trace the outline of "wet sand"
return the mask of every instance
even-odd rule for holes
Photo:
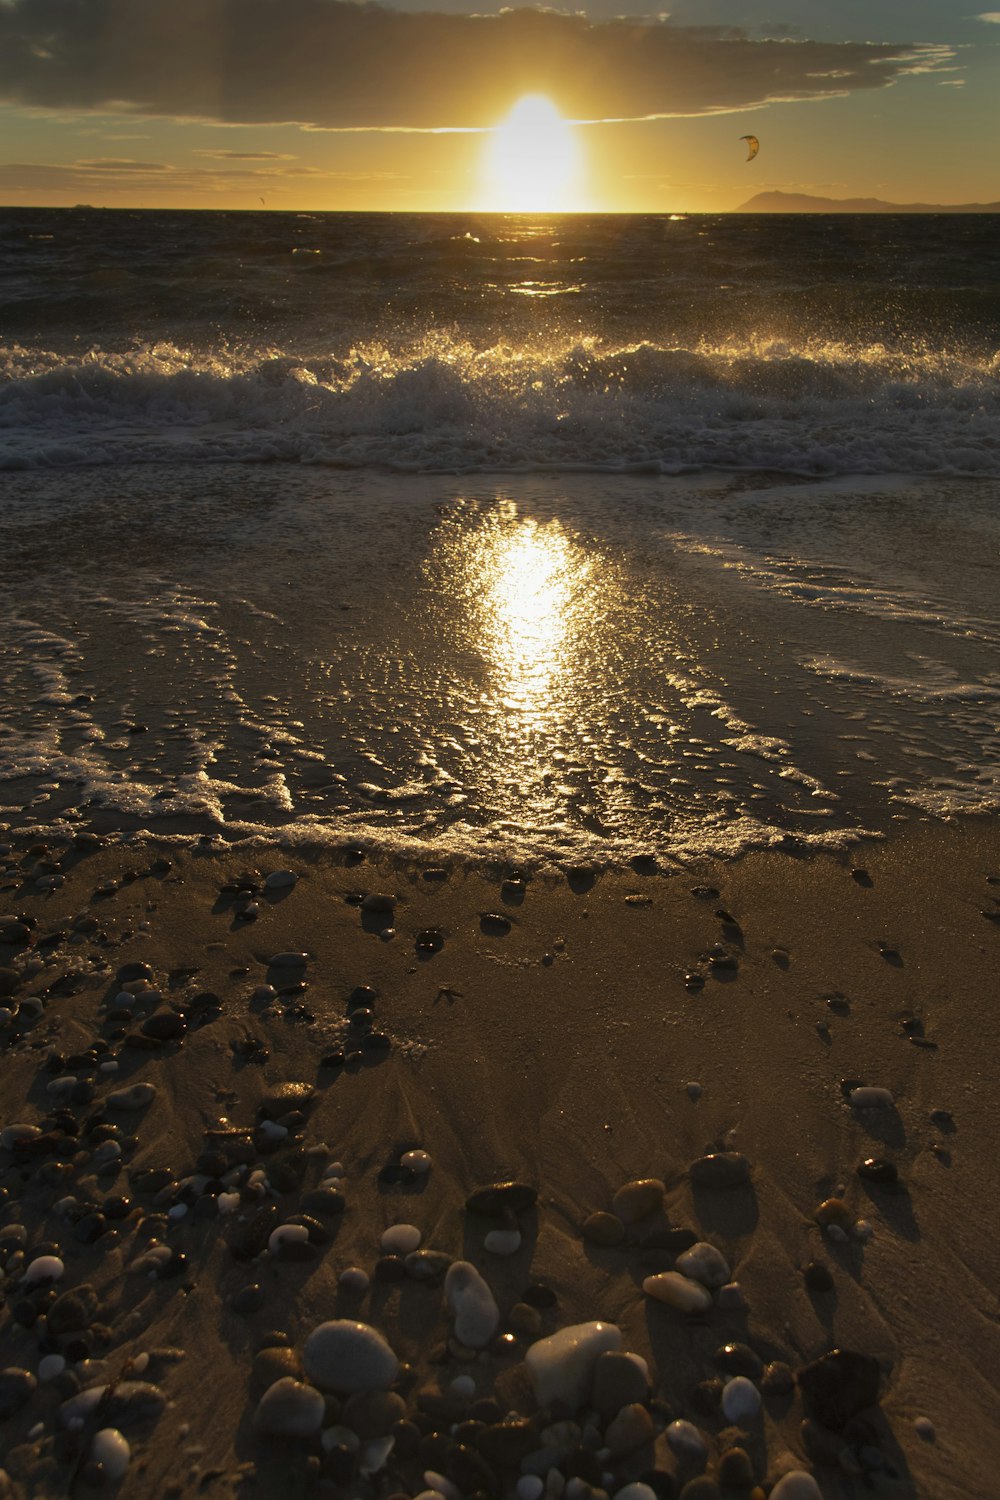
[[[2,1125],[42,1126],[49,1144],[0,1151],[6,1308],[0,1317],[4,1367],[36,1374],[46,1353],[67,1358],[65,1371],[29,1390],[2,1427],[11,1495],[66,1494],[99,1477],[90,1464],[94,1426],[121,1426],[133,1452],[122,1495],[323,1493],[358,1497],[420,1494],[426,1471],[449,1473],[464,1399],[493,1422],[514,1409],[546,1429],[521,1365],[529,1344],[565,1326],[604,1319],[650,1364],[652,1441],[601,1462],[608,1493],[643,1475],[661,1496],[679,1492],[739,1437],[718,1408],[716,1350],[734,1340],[795,1372],[838,1346],[878,1359],[879,1404],[845,1432],[802,1435],[803,1393],[768,1394],[740,1440],[763,1494],[787,1468],[812,1470],[825,1498],[877,1493],[944,1500],[987,1496],[1000,1469],[996,1089],[1000,1046],[993,1016],[1000,937],[1000,832],[992,819],[944,826],[918,822],[845,855],[752,854],[732,863],[647,866],[621,874],[537,873],[520,888],[462,866],[376,865],[345,850],[224,849],[218,842],[111,838],[94,849],[17,830],[6,860],[2,910],[29,920],[0,951],[8,970]],[[352,1478],[342,1441],[264,1436],[254,1424],[264,1371],[298,1374],[304,1341],[318,1323],[344,1316],[379,1328],[403,1362],[404,1429],[378,1473]],[[499,1305],[498,1336],[477,1352],[456,1344],[442,1285],[378,1263],[380,1234],[394,1222],[416,1225],[424,1247],[477,1266]],[[713,1292],[709,1311],[691,1318],[643,1294],[643,1278],[674,1266],[665,1226],[686,1228],[721,1250],[743,1294]],[[264,1249],[270,1230],[296,1216],[331,1162],[342,1163],[344,1212],[327,1214],[301,1262]],[[58,1410],[74,1391],[126,1377],[139,1375],[166,1398],[161,1410],[113,1418],[107,1406],[68,1433]],[[625,1229],[619,1245],[593,1243],[582,1227],[626,1182],[653,1178],[665,1184],[661,1210]],[[538,1193],[508,1224],[523,1237],[514,1255],[490,1254],[483,1241],[500,1222],[465,1209],[474,1189],[512,1178]],[[732,1189],[696,1187],[691,1162],[719,1150],[743,1154],[750,1180]],[[240,918],[239,875],[293,871],[296,884],[258,894],[256,919]],[[673,1418],[694,1422],[708,1447],[704,1462],[680,1461],[663,1434]],[[89,1285],[73,1329],[47,1327],[53,1297]],[[115,1004],[122,967],[149,964],[148,990],[125,1010]],[[25,1288],[26,1261],[43,1252],[63,1260],[59,1283]],[[893,1105],[860,1112],[845,1098],[845,1081],[891,1090]],[[132,1112],[107,1105],[108,1094],[141,1081],[155,1085],[153,1102]],[[456,1488],[514,1496],[518,1464]],[[428,1176],[385,1181],[408,1149],[430,1153]],[[861,1180],[856,1167],[874,1156],[899,1169],[895,1186]],[[842,1197],[842,1234],[819,1227],[816,1209]],[[337,1283],[349,1266],[374,1278],[362,1295]],[[275,1143],[259,1127],[263,1115],[282,1117],[289,1133]],[[359,1025],[347,1021],[362,985],[375,992]],[[550,1288],[554,1305],[524,1310],[530,1286]],[[330,1399],[322,1425],[350,1425],[338,1398]],[[249,1285],[261,1288],[256,1311],[232,1307]],[[155,1241],[170,1247],[159,1264],[136,1264]],[[219,1194],[242,1192],[234,1213],[219,1212]],[[451,1393],[450,1381],[470,1375],[473,1397]],[[394,898],[379,911],[357,904],[372,893]],[[280,953],[308,955],[302,965],[271,966]],[[267,1099],[285,1083],[308,1086],[284,1100]],[[459,1433],[466,1447],[488,1441],[475,1426]],[[369,1031],[388,1039],[369,1050],[357,1040]],[[257,1360],[264,1345],[291,1351]]]

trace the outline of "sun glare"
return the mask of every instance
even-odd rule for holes
[[[484,209],[505,212],[559,212],[580,209],[581,155],[573,129],[547,97],[538,94],[521,97],[504,121],[492,131],[483,157]]]

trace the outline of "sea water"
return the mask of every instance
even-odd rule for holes
[[[910,817],[950,817],[1000,806],[1000,243],[992,216],[578,217],[238,214],[7,210],[0,212],[0,802],[4,819],[270,836],[528,862],[684,857],[771,845],[836,847]]]

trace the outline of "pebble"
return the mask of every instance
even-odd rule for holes
[[[111,1386],[101,1384],[87,1388],[62,1403],[59,1409],[59,1423],[65,1427],[74,1427],[78,1421],[87,1421],[100,1406],[102,1417],[113,1420],[121,1427],[144,1423],[159,1416],[166,1404],[164,1393],[154,1384],[138,1381],[123,1381]]]
[[[823,1500],[822,1493],[813,1476],[802,1470],[793,1470],[782,1477],[771,1491],[770,1500]]]
[[[362,1295],[369,1289],[370,1279],[368,1273],[359,1267],[349,1267],[339,1274],[338,1283],[346,1292],[356,1295]]]
[[[731,1273],[729,1266],[719,1250],[709,1242],[698,1242],[676,1258],[676,1267],[683,1275],[696,1281],[709,1288],[717,1288],[729,1282]]]
[[[454,1333],[457,1340],[470,1348],[483,1348],[491,1340],[499,1322],[499,1308],[487,1284],[478,1271],[470,1262],[460,1260],[452,1263],[445,1277],[444,1291],[454,1318]]]
[[[537,1201],[537,1190],[532,1186],[517,1181],[510,1180],[491,1184],[476,1190],[466,1199],[465,1207],[467,1211],[489,1217],[503,1217],[507,1210],[516,1213],[533,1208]]]
[[[891,1108],[894,1104],[894,1098],[890,1090],[883,1088],[866,1086],[862,1085],[851,1090],[849,1096],[849,1102],[854,1109]]]
[[[514,1254],[521,1248],[522,1238],[520,1231],[515,1229],[506,1230],[496,1229],[488,1232],[484,1239],[484,1248],[489,1252],[498,1256],[509,1256]]]
[[[304,1346],[303,1364],[308,1377],[322,1389],[350,1394],[355,1392],[389,1388],[399,1371],[399,1361],[382,1334],[367,1324],[349,1320],[332,1320],[320,1324],[309,1336]]]
[[[283,951],[272,955],[268,962],[268,968],[302,968],[308,964],[308,956],[305,952]]]
[[[615,1192],[612,1201],[612,1210],[625,1225],[632,1225],[651,1215],[662,1207],[664,1195],[666,1191],[665,1185],[660,1179],[642,1179],[626,1183]]]
[[[451,1258],[444,1252],[428,1249],[420,1249],[407,1255],[404,1259],[405,1272],[415,1280],[428,1282],[442,1278],[451,1264]]]
[[[622,1407],[608,1425],[605,1434],[605,1443],[615,1458],[630,1452],[653,1440],[655,1433],[652,1417],[644,1405],[640,1403],[630,1403]]]
[[[268,1239],[268,1251],[272,1256],[280,1258],[288,1247],[297,1244],[301,1245],[308,1243],[309,1237],[307,1228],[301,1225],[293,1224],[282,1224],[273,1230]]]
[[[722,1392],[722,1410],[727,1420],[734,1425],[741,1425],[752,1420],[758,1415],[761,1405],[761,1397],[755,1385],[746,1376],[737,1376],[726,1382]]]
[[[698,1102],[702,1096],[703,1091],[703,1087],[700,1082],[692,1080],[687,1083],[686,1088],[686,1092],[689,1098],[693,1102]]]
[[[0,1371],[0,1420],[5,1420],[16,1413],[28,1400],[37,1387],[37,1378],[25,1369],[11,1366]]]
[[[737,1152],[728,1151],[708,1154],[692,1162],[689,1168],[689,1177],[698,1186],[721,1189],[735,1187],[747,1182],[750,1176],[750,1165],[746,1157]]]
[[[837,1197],[831,1197],[820,1204],[815,1211],[814,1216],[818,1224],[823,1227],[836,1226],[844,1230],[849,1229],[854,1222],[855,1216],[843,1200]]]
[[[53,1353],[44,1356],[39,1362],[37,1374],[39,1380],[44,1382],[54,1379],[66,1369],[67,1361],[61,1354]]]
[[[932,1421],[926,1417],[920,1416],[914,1420],[914,1427],[919,1436],[924,1440],[928,1442],[934,1442],[936,1439],[936,1430]]]
[[[126,1088],[112,1092],[107,1097],[107,1104],[112,1108],[128,1112],[133,1112],[143,1108],[151,1103],[156,1094],[156,1086],[148,1082],[139,1082]]]
[[[258,1403],[254,1416],[254,1426],[262,1433],[284,1437],[310,1437],[320,1430],[325,1414],[325,1401],[320,1391],[289,1376],[279,1379],[266,1390]]]
[[[128,1469],[131,1457],[131,1451],[128,1443],[121,1432],[113,1428],[102,1428],[95,1434],[91,1444],[90,1455],[93,1461],[101,1465],[103,1479],[114,1484],[123,1478]]]
[[[432,1159],[428,1153],[421,1149],[414,1149],[404,1153],[400,1159],[400,1165],[419,1175],[426,1175],[432,1168]]]
[[[707,1456],[707,1445],[699,1429],[691,1422],[684,1420],[675,1420],[666,1427],[664,1435],[671,1450],[679,1456],[701,1461]]]
[[[849,1350],[835,1349],[800,1370],[796,1377],[807,1414],[831,1430],[839,1432],[854,1415],[877,1403],[880,1380],[879,1362],[872,1356]]]
[[[545,1490],[545,1483],[541,1477],[533,1474],[521,1475],[515,1486],[515,1490],[518,1500],[540,1500]],[[642,1497],[634,1497],[634,1500],[642,1500]]]
[[[661,1272],[645,1278],[641,1286],[646,1295],[684,1312],[693,1313],[706,1311],[712,1304],[711,1294],[702,1284],[676,1272]]]
[[[266,875],[264,882],[264,888],[270,890],[276,890],[290,888],[297,883],[298,875],[289,870],[278,870]]]
[[[380,1240],[380,1248],[387,1253],[405,1255],[416,1250],[421,1242],[422,1234],[419,1228],[410,1224],[400,1223],[388,1227],[383,1233]]]
[[[759,1380],[763,1371],[762,1361],[750,1346],[741,1342],[730,1342],[717,1349],[713,1357],[716,1365],[730,1375],[741,1375],[755,1381]]]
[[[22,1286],[32,1286],[42,1283],[49,1283],[57,1281],[63,1276],[65,1269],[63,1261],[56,1255],[44,1254],[37,1257],[28,1265],[21,1283]]]
[[[754,1472],[752,1463],[748,1454],[743,1448],[737,1446],[729,1449],[720,1456],[716,1471],[719,1482],[725,1487],[746,1491],[750,1489],[754,1482]]]
[[[898,1169],[892,1162],[881,1158],[867,1158],[857,1167],[857,1175],[864,1180],[880,1185],[892,1185],[898,1181]]]
[[[558,1399],[573,1411],[589,1398],[595,1364],[601,1353],[620,1350],[622,1338],[621,1331],[616,1325],[599,1321],[566,1326],[534,1344],[526,1351],[524,1363],[536,1397],[543,1407]]]
[[[625,1238],[625,1228],[623,1222],[617,1215],[602,1211],[597,1211],[590,1214],[583,1222],[581,1228],[584,1239],[591,1243],[607,1246],[616,1246],[622,1244]]]
[[[591,1399],[605,1423],[613,1419],[622,1407],[639,1402],[645,1402],[649,1393],[649,1372],[647,1362],[640,1356],[631,1352],[608,1351],[599,1355],[594,1365]]]
[[[370,893],[363,898],[360,904],[361,910],[366,912],[385,913],[393,913],[397,899],[394,895],[383,893]]]

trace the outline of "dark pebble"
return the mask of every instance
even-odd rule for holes
[[[371,1031],[363,1037],[361,1045],[364,1051],[373,1052],[385,1052],[391,1049],[391,1038],[387,1033]]]
[[[898,1168],[891,1162],[882,1158],[867,1158],[857,1167],[857,1174],[864,1180],[879,1185],[889,1185],[896,1184],[898,1180]]]
[[[872,1356],[849,1350],[835,1349],[797,1372],[796,1378],[807,1414],[834,1431],[840,1431],[851,1418],[877,1402],[880,1382],[879,1362]]]
[[[415,1456],[418,1450],[422,1435],[419,1427],[412,1421],[408,1419],[402,1419],[394,1424],[390,1432],[394,1440],[393,1455],[405,1460]]]
[[[702,1414],[711,1416],[717,1414],[720,1409],[723,1387],[722,1379],[712,1378],[697,1383],[692,1392],[692,1405]]]
[[[805,1267],[804,1278],[805,1284],[810,1293],[821,1294],[832,1291],[834,1286],[834,1280],[829,1268],[820,1262],[812,1261]]]
[[[500,1487],[497,1476],[483,1457],[472,1448],[459,1443],[450,1450],[447,1457],[446,1474],[466,1494],[481,1492],[489,1496],[499,1495]]]
[[[425,929],[418,933],[415,940],[416,951],[432,954],[439,952],[444,946],[444,935],[437,929]]]
[[[790,1367],[784,1361],[773,1361],[766,1366],[760,1381],[761,1390],[765,1395],[776,1397],[790,1393],[794,1387],[794,1375]]]
[[[320,1068],[330,1070],[342,1067],[346,1061],[344,1049],[338,1049],[338,1050],[327,1054],[322,1057],[320,1061]]]
[[[380,1282],[398,1282],[403,1280],[405,1276],[405,1262],[403,1257],[394,1255],[385,1255],[376,1260],[373,1271],[374,1279]]]
[[[263,1307],[265,1300],[265,1294],[263,1288],[258,1284],[252,1283],[234,1294],[231,1300],[231,1306],[233,1311],[242,1316],[246,1316],[255,1313]]]
[[[183,1035],[186,1029],[186,1019],[174,1010],[165,1010],[154,1013],[143,1022],[140,1028],[142,1034],[157,1040],[171,1040]]]
[[[721,1454],[716,1470],[718,1480],[725,1487],[746,1491],[754,1485],[754,1472],[752,1463],[746,1451],[740,1447],[734,1447]]]
[[[531,1306],[542,1310],[555,1307],[558,1301],[556,1293],[549,1287],[539,1283],[535,1283],[526,1287],[522,1293],[521,1300]]]
[[[154,971],[149,964],[142,962],[132,962],[121,966],[117,973],[117,981],[122,984],[142,979],[150,981],[154,978]]]
[[[682,1227],[671,1227],[660,1230],[655,1230],[643,1237],[641,1244],[642,1250],[662,1250],[672,1252],[675,1256],[692,1247],[699,1238],[692,1230]]]
[[[763,1372],[763,1364],[759,1357],[749,1345],[739,1342],[730,1342],[717,1349],[713,1357],[716,1366],[731,1376],[743,1376],[755,1381],[759,1380]]]
[[[658,1500],[674,1500],[677,1493],[676,1482],[672,1474],[661,1469],[647,1470],[641,1477],[640,1481],[652,1489]]]
[[[37,1387],[37,1380],[29,1371],[16,1367],[11,1367],[0,1371],[0,1420],[6,1420],[13,1415],[26,1403]]]
[[[300,1206],[304,1214],[309,1215],[317,1214],[329,1218],[338,1217],[344,1213],[346,1206],[346,1201],[343,1195],[334,1188],[318,1187],[303,1196]]]
[[[353,1479],[356,1469],[356,1455],[347,1445],[338,1445],[329,1450],[325,1455],[322,1466],[324,1474],[337,1485],[347,1485]]]
[[[534,1207],[537,1200],[537,1190],[530,1185],[515,1181],[505,1181],[477,1189],[465,1200],[466,1211],[493,1218],[501,1217],[507,1209],[517,1213]]]

